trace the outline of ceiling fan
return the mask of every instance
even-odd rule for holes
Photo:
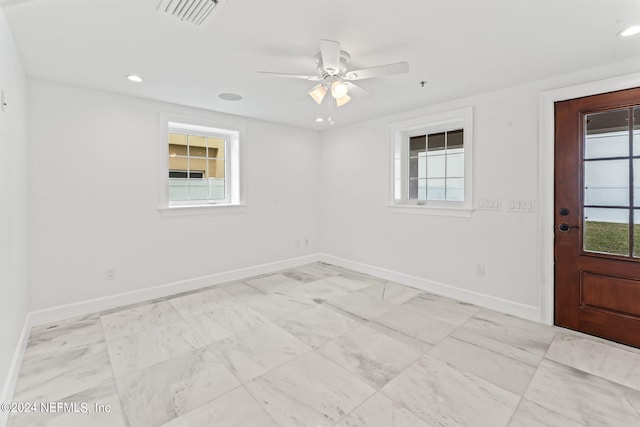
[[[276,77],[293,78],[321,82],[309,90],[308,94],[320,105],[328,92],[329,92],[339,108],[350,101],[349,91],[371,93],[353,83],[355,81],[405,73],[409,72],[409,63],[401,62],[349,71],[348,67],[350,60],[350,56],[347,52],[340,49],[340,43],[332,40],[320,40],[320,50],[315,57],[317,68],[317,75],[307,75],[260,71],[259,73]]]

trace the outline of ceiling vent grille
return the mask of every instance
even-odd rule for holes
[[[189,23],[198,26],[202,26],[218,4],[220,0],[160,0],[157,10],[163,13],[166,13],[175,17],[181,21]]]

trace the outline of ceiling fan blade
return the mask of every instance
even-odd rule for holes
[[[373,92],[370,91],[350,81],[345,81],[344,83],[347,87],[348,88],[348,92],[362,98],[367,97],[373,95]]]
[[[345,74],[345,79],[350,80],[360,80],[406,73],[409,71],[409,64],[405,61],[396,63],[350,71]]]
[[[287,78],[301,79],[311,81],[317,81],[322,80],[322,78],[318,76],[302,75],[298,74],[282,73],[276,72],[258,71],[258,73],[263,74],[274,77]]]
[[[331,75],[338,73],[340,68],[340,43],[335,41],[327,40],[320,40],[320,49],[323,65],[325,70]]]

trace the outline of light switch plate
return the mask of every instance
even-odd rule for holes
[[[536,211],[535,201],[531,200],[509,200],[507,206],[509,211],[516,212],[531,213]]]
[[[501,199],[488,199],[484,198],[482,199],[478,199],[478,203],[477,205],[478,209],[487,210],[494,210],[498,211],[502,209],[502,206]]]

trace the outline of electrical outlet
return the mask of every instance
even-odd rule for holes
[[[305,237],[304,242],[305,246],[308,246],[309,244],[309,238],[307,237]]]
[[[485,276],[485,265],[483,264],[476,264],[476,276]]]
[[[295,247],[298,248],[300,247],[301,243],[302,242],[298,239],[296,240],[295,241]]]
[[[1,112],[5,112],[6,106],[7,105],[6,100],[5,93],[3,89],[0,89],[0,110]]]
[[[111,281],[115,280],[116,270],[114,267],[106,267],[105,270],[105,280],[107,281]]]

